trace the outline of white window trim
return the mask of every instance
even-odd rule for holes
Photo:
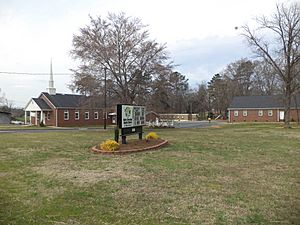
[[[47,118],[48,122],[51,118],[50,116],[51,116],[49,111],[48,113],[47,111]]]
[[[246,117],[248,116],[248,114],[247,110],[243,110],[243,116]]]
[[[234,117],[238,117],[239,113],[239,111],[238,110],[234,110]]]
[[[89,111],[86,111],[85,114],[84,118],[86,119],[84,120],[89,120]]]
[[[94,119],[99,119],[99,113],[98,112],[94,112]]]
[[[80,115],[79,111],[75,111],[75,116],[74,114],[75,120],[79,120],[80,119]],[[76,118],[76,116],[78,113],[78,118]]]
[[[68,110],[64,110],[64,116],[64,120],[69,120],[69,111]],[[67,116],[66,118],[65,116],[66,114]]]
[[[258,116],[261,117],[263,116],[263,110],[258,110]]]
[[[271,117],[273,116],[273,110],[268,110],[268,116]]]

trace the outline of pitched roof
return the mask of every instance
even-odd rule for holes
[[[159,116],[159,114],[153,111],[147,111],[146,114],[147,115],[152,113],[156,115],[157,116]]]
[[[40,109],[45,110],[50,110],[51,109],[47,103],[42,99],[38,98],[32,98],[40,108]]]
[[[68,94],[60,94],[58,93],[54,95],[50,95],[49,93],[44,92],[41,94],[44,94],[51,102],[54,106],[59,108],[62,107],[66,107],[70,108],[75,107],[79,107],[81,104],[83,100],[84,96],[80,95]]]
[[[282,95],[276,95],[270,96],[272,95],[268,96],[242,96],[234,97],[229,107],[229,109],[236,108],[263,108],[284,108],[284,104],[283,97]],[[299,94],[296,98],[297,102],[297,105],[300,109],[300,96]],[[295,107],[295,103],[294,98],[292,98],[291,107]]]
[[[44,94],[55,107],[60,108],[74,108],[82,106],[87,99],[87,97],[82,95],[68,94],[60,94],[58,93],[54,95],[50,95],[49,93],[44,92],[41,94]]]

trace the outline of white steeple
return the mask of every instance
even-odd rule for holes
[[[52,60],[51,58],[50,67],[50,73],[49,88],[48,86],[47,90],[50,95],[55,95],[56,93],[56,88],[54,88],[53,72],[52,69]]]

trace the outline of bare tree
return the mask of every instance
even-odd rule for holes
[[[80,60],[82,64],[75,72],[75,79],[73,83],[73,88],[79,90],[86,90],[91,91],[91,89],[79,86],[85,84],[89,85],[92,80],[102,83],[103,79],[103,68],[106,68],[107,74],[107,78],[111,80],[113,85],[110,88],[117,96],[120,102],[127,103],[134,103],[137,98],[141,100],[142,92],[148,88],[144,85],[150,85],[152,77],[156,72],[157,65],[170,66],[166,62],[168,58],[164,45],[159,44],[153,40],[149,40],[149,33],[145,28],[140,19],[125,16],[124,12],[119,14],[109,14],[108,19],[102,19],[101,17],[91,18],[90,25],[80,29],[80,35],[73,35],[73,49],[71,52],[72,57]]]
[[[293,97],[295,106],[296,109],[297,119],[298,124],[300,124],[300,115],[299,111],[300,105],[297,104],[298,100],[300,97],[300,62],[299,62],[296,68],[296,73],[297,73],[295,85],[296,89],[294,95],[294,99]]]
[[[243,35],[256,54],[264,59],[276,70],[283,82],[284,86],[285,118],[285,127],[290,128],[290,113],[291,99],[292,95],[295,90],[295,86],[294,83],[297,76],[296,70],[296,66],[300,59],[300,7],[299,3],[294,3],[289,5],[285,4],[277,5],[275,13],[269,18],[265,16],[256,19],[258,26],[257,30],[253,30],[247,25],[243,26]],[[261,32],[268,31],[268,35]]]
[[[226,69],[222,71],[222,77],[230,83],[231,88],[232,92],[231,96],[241,96],[250,95],[253,88],[252,85],[252,81],[254,74],[254,70],[255,66],[253,62],[247,59],[241,59],[227,65]]]
[[[208,91],[206,82],[202,82],[202,83],[198,85],[197,90],[195,90],[196,100],[194,104],[193,105],[193,111],[199,113],[199,119],[205,119],[206,112],[209,110],[209,106]]]
[[[186,112],[187,104],[188,106],[187,100],[187,96],[189,89],[188,79],[185,76],[178,72],[173,72],[169,74],[168,78],[168,85],[170,90],[170,94],[169,92],[172,108],[176,113],[182,113]]]
[[[172,108],[170,92],[171,92],[169,85],[168,78],[167,74],[162,73],[153,81],[151,86],[152,86],[150,102],[149,100],[148,104],[148,108],[160,113],[169,113],[173,111]]]
[[[174,72],[168,69],[159,71],[161,72],[152,83],[150,96],[149,103],[149,107],[158,112],[169,113],[182,113],[187,111],[188,105],[188,95],[189,87],[188,80],[185,76],[178,72]]]
[[[276,70],[275,71],[273,66],[272,66],[264,60],[260,61],[254,61],[255,67],[254,69],[255,71],[252,82],[252,94],[257,95],[269,95],[282,94],[282,83],[280,78]]]
[[[230,83],[219,74],[215,74],[212,78],[208,83],[208,87],[207,85],[209,98],[210,109],[213,109],[213,111],[219,114],[225,114],[226,111],[228,107],[231,96],[229,93],[229,87],[228,87]]]
[[[6,98],[5,93],[1,93],[2,91],[0,87],[0,110],[6,112],[11,112],[12,108],[14,107],[14,103]]]
[[[1,93],[2,91],[0,87],[0,106],[2,106],[6,104],[7,100],[4,93]]]

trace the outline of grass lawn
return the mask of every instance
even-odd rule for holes
[[[155,129],[159,136],[170,141],[168,146],[157,151],[120,156],[107,156],[92,154],[87,150],[93,145],[113,136],[113,131],[91,131],[14,134],[4,133],[0,135],[0,224],[300,224],[300,128],[284,129],[275,124],[239,124],[235,125],[227,125],[221,128],[189,129]]]

